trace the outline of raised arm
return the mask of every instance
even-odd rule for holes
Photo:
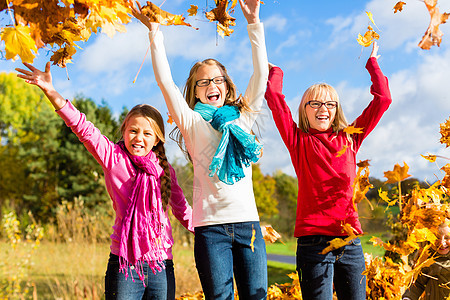
[[[65,105],[67,101],[57,92],[53,86],[52,81],[52,76],[50,70],[50,62],[47,62],[44,73],[28,63],[24,62],[23,64],[30,70],[20,69],[22,68],[16,68],[16,71],[19,72],[18,77],[24,79],[27,83],[38,86],[44,93],[56,110],[60,109]]]
[[[267,67],[268,63],[264,32],[264,28],[259,18],[260,0],[239,0],[242,11],[248,23],[247,29],[252,49],[252,53],[253,73],[244,96],[249,100],[249,104],[253,111],[257,112],[261,110],[268,77],[268,71]],[[250,124],[251,126],[258,114],[252,114],[249,120]]]

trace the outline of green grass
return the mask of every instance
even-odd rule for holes
[[[296,256],[297,239],[292,239],[283,243],[279,242],[271,243],[266,243],[266,251],[270,254],[285,255]],[[373,236],[378,237],[385,241],[388,239],[388,233],[369,233],[360,237],[360,238],[364,253],[368,253],[374,256],[383,256],[385,251],[382,247],[378,246],[374,246],[370,240]]]
[[[289,274],[296,272],[295,265],[270,261],[268,261],[268,282],[269,286],[270,286],[276,283],[278,284],[291,283],[292,279],[288,277],[288,273]]]

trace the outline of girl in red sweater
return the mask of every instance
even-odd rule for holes
[[[283,71],[279,68],[270,64],[270,73],[265,96],[280,134],[289,151],[298,180],[299,189],[295,229],[295,235],[298,239],[297,248],[297,267],[303,299],[332,299],[333,291],[333,284],[339,299],[365,299],[366,281],[362,273],[365,269],[364,256],[359,238],[345,246],[325,254],[318,254],[327,246],[329,241],[337,237],[343,238],[346,234],[342,229],[342,224],[350,224],[359,235],[362,231],[352,200],[353,190],[352,186],[356,175],[356,154],[362,142],[377,124],[392,101],[387,80],[378,65],[378,45],[374,43],[371,55],[366,65],[371,77],[372,85],[370,91],[374,98],[363,112],[351,125],[362,129],[362,133],[347,134],[343,131],[348,125],[341,106],[338,95],[334,88],[327,84],[316,84],[306,89],[299,106],[299,115],[298,126],[294,121],[282,93]],[[344,154],[338,152],[345,149]]]

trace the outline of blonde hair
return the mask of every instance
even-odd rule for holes
[[[164,169],[164,174],[161,178],[161,198],[163,206],[165,212],[171,196],[171,180],[170,169],[168,161],[165,152],[164,144],[165,142],[165,131],[163,118],[158,110],[152,106],[145,104],[140,104],[132,108],[125,117],[121,125],[120,130],[121,136],[120,140],[122,140],[125,129],[130,118],[136,116],[141,116],[146,118],[149,122],[151,127],[155,133],[158,140],[158,142],[152,149],[158,158],[160,166]]]
[[[331,100],[337,102],[336,113],[335,118],[332,125],[333,132],[337,132],[347,127],[348,123],[344,114],[342,107],[340,103],[338,94],[336,90],[331,86],[325,83],[320,83],[310,86],[304,93],[298,109],[299,117],[299,122],[298,127],[304,132],[308,132],[310,127],[307,117],[306,112],[306,106],[308,101],[315,100],[319,100],[324,98],[328,94]]]
[[[193,109],[198,101],[200,101],[196,96],[196,85],[197,77],[196,79],[197,72],[201,67],[206,65],[211,66],[217,66],[225,78],[225,82],[227,89],[227,93],[224,101],[224,105],[230,105],[238,107],[240,111],[251,111],[247,100],[241,95],[237,96],[237,88],[229,76],[225,67],[225,66],[215,59],[209,58],[195,63],[191,69],[183,91],[185,99],[189,107]],[[169,134],[170,138],[176,141],[181,150],[191,162],[192,160],[186,148],[183,137],[178,127],[175,127]]]

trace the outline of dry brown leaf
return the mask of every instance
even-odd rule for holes
[[[421,49],[428,50],[435,45],[440,46],[443,34],[441,30],[439,29],[439,25],[446,23],[447,20],[450,14],[446,13],[441,14],[437,6],[437,0],[423,0],[430,14],[431,19],[429,26],[426,31],[424,35],[418,45]]]
[[[394,9],[394,13],[398,13],[396,12],[401,11],[403,10],[403,6],[407,4],[406,3],[401,1],[400,1],[398,2],[397,2],[393,9]]]

